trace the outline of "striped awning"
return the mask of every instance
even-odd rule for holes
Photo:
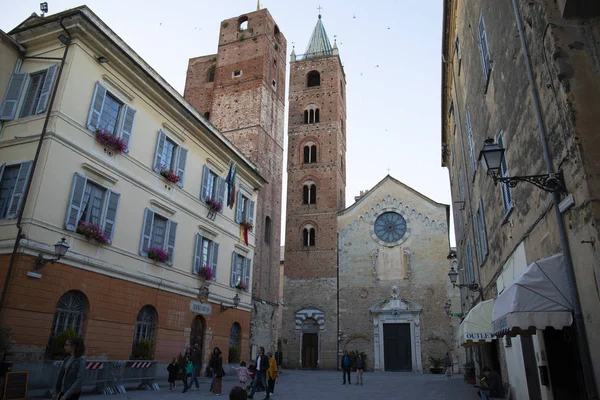
[[[492,330],[492,312],[495,300],[492,299],[478,303],[475,307],[472,308],[462,322],[459,329],[459,343],[463,346],[469,346],[476,345],[482,342],[490,342],[496,338]]]

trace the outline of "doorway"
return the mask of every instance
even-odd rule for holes
[[[194,343],[198,343],[199,347],[203,353],[204,349],[204,340],[205,326],[206,326],[204,318],[199,315],[193,319],[191,327],[190,344],[190,348],[193,349],[194,347]],[[202,371],[198,370],[198,376],[201,376],[201,372]],[[202,355],[202,360],[204,357],[204,353]]]
[[[310,318],[304,321],[302,325],[302,368],[307,369],[318,369],[318,324],[314,319]]]
[[[544,331],[544,338],[547,355],[550,379],[554,400],[558,400],[579,399],[584,398],[583,393],[585,393],[583,382],[581,366],[578,355],[578,351],[573,330],[570,326],[561,330],[556,330],[552,328],[546,328]]]
[[[542,400],[536,357],[532,338],[529,334],[520,336],[521,341],[523,358],[529,397],[530,400]]]
[[[410,324],[406,323],[395,323],[391,324],[383,324],[384,348],[384,365],[385,371],[412,371],[412,358],[411,343]]]

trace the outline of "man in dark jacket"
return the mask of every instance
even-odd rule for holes
[[[492,371],[490,367],[487,366],[483,368],[483,376],[481,380],[481,389],[479,394],[482,400],[487,400],[491,398],[497,398],[502,399],[505,397],[505,393],[502,381],[500,375],[494,371]]]
[[[341,367],[343,371],[343,384],[346,384],[346,374],[348,378],[348,384],[351,384],[350,377],[351,365],[352,363],[351,358],[347,351],[344,351],[344,354],[341,361]]]
[[[198,372],[201,371],[202,363],[202,355],[201,350],[198,343],[194,343],[194,347],[191,352],[191,361],[193,365],[192,378],[190,385],[191,388],[193,382],[197,391],[199,389]]]
[[[269,387],[267,383],[266,374],[269,367],[269,357],[264,354],[264,347],[260,346],[258,352],[258,356],[256,360],[256,374],[253,383],[251,392],[247,399],[252,399],[257,389],[258,383],[262,381],[264,388],[265,386],[266,395],[265,399],[270,399]]]

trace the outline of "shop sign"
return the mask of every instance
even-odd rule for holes
[[[202,303],[198,301],[191,301],[190,304],[190,310],[195,313],[205,315],[211,315],[211,305],[208,303]]]

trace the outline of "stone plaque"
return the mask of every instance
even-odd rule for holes
[[[204,303],[197,301],[191,301],[190,304],[190,310],[195,313],[205,315],[211,315],[211,305],[208,303]]]

